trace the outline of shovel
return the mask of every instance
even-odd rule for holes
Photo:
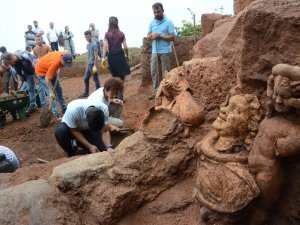
[[[52,105],[54,98],[50,98],[50,101],[48,109],[47,107],[43,108],[40,117],[40,126],[43,128],[48,127],[51,121],[53,116],[52,110]],[[55,83],[53,87],[53,89],[54,91],[56,87],[58,82],[62,82],[64,80],[68,78],[66,77],[65,77],[60,80],[59,79],[58,75]],[[49,95],[48,97],[50,97]]]

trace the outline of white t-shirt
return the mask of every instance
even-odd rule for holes
[[[42,28],[38,27],[37,28],[34,26],[33,25],[32,31],[36,33],[37,34],[41,34],[39,33],[44,32]],[[42,37],[43,39],[43,34]]]
[[[99,102],[106,104],[108,107],[110,103],[110,100],[107,101],[104,96],[104,87],[100,87],[102,88],[99,88],[95,91],[89,95],[88,99],[91,100],[91,101],[96,103]]]
[[[48,37],[49,37],[49,41],[52,42],[57,42],[58,39],[57,34],[58,34],[56,30],[57,29],[52,28],[54,29],[50,29],[47,33]]]
[[[108,125],[108,119],[109,115],[108,106],[103,103],[98,102],[98,103],[90,101],[91,100],[85,99],[76,99],[78,100],[74,100],[67,105],[67,109],[62,119],[62,122],[66,123],[68,127],[72,128],[76,128],[79,130],[85,130],[89,129],[88,124],[86,118],[86,109],[91,106],[94,106],[102,110],[104,114],[104,123]]]
[[[18,159],[14,152],[8,148],[4,146],[0,145],[0,153],[3,153],[8,161],[13,164],[13,165],[15,168],[16,169],[20,168],[20,164]]]

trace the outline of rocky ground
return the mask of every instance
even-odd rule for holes
[[[54,130],[57,124],[53,119],[49,127],[45,128],[40,128],[39,118],[41,109],[27,117],[25,121],[13,121],[11,115],[6,116],[7,120],[5,126],[0,127],[0,144],[8,147],[14,150],[20,160],[22,165],[22,169],[13,174],[9,179],[9,185],[19,184],[28,180],[32,180],[49,176],[52,172],[53,167],[63,162],[68,160],[63,150],[57,145],[54,135]],[[150,88],[145,88],[142,92],[138,94],[141,81],[141,70],[135,70],[125,79],[125,98],[123,118],[125,123],[123,127],[129,127],[138,130],[141,124],[142,119],[151,103],[147,98],[151,94]],[[62,82],[62,89],[63,87],[66,103],[78,98],[83,91],[84,86],[80,71],[84,72],[84,64],[78,63],[78,65],[75,64],[73,68],[65,70],[61,73],[61,77],[68,77],[68,79]],[[100,81],[102,85],[111,75],[107,72],[100,75]],[[130,133],[113,136],[115,143],[119,143],[124,137]],[[51,162],[46,166],[40,166],[41,162],[37,159],[42,159]],[[91,78],[91,90],[94,90],[94,83]],[[1,186],[5,186],[5,182],[1,181]],[[26,179],[24,176],[26,173]]]

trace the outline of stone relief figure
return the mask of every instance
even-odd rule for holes
[[[196,146],[199,156],[196,186],[196,195],[202,206],[200,214],[203,223],[206,220],[203,212],[207,212],[211,209],[218,212],[227,213],[235,212],[245,207],[251,200],[259,195],[259,189],[248,169],[247,164],[249,151],[252,147],[252,143],[257,132],[261,118],[260,113],[260,104],[256,96],[248,94],[244,95],[236,95],[230,98],[228,103],[220,109],[220,113],[212,125],[214,129],[207,134]]]
[[[193,93],[190,87],[188,82],[179,70],[175,71],[173,70],[168,73],[166,73],[165,78],[161,82],[157,93],[155,99],[155,109],[167,109],[186,126],[185,136],[188,136],[189,131],[189,127],[194,126],[198,126],[204,119],[204,108],[196,102],[192,96]]]
[[[272,68],[272,75],[269,77],[267,90],[267,94],[271,101],[271,111],[267,114],[272,118],[266,118],[261,122],[258,133],[256,137],[248,159],[250,172],[252,173],[261,192],[254,210],[250,224],[256,225],[265,224],[268,214],[268,210],[270,210],[279,197],[280,191],[284,181],[284,173],[281,165],[284,158],[294,156],[300,153],[300,127],[299,123],[300,95],[300,67],[283,64],[278,64]]]

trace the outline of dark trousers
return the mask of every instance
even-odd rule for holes
[[[70,128],[65,124],[67,123],[60,123],[55,130],[55,137],[58,143],[68,155],[69,157],[77,155],[76,154],[76,149],[73,147],[72,142],[75,138],[71,132]],[[105,145],[102,140],[102,137],[101,132],[99,132],[91,130],[83,130],[81,132],[86,139],[87,139],[89,143],[96,146],[100,151],[105,151],[107,150]],[[86,148],[81,145],[77,140],[77,144],[81,147]]]
[[[52,42],[50,43],[52,51],[58,51],[58,42]]]

